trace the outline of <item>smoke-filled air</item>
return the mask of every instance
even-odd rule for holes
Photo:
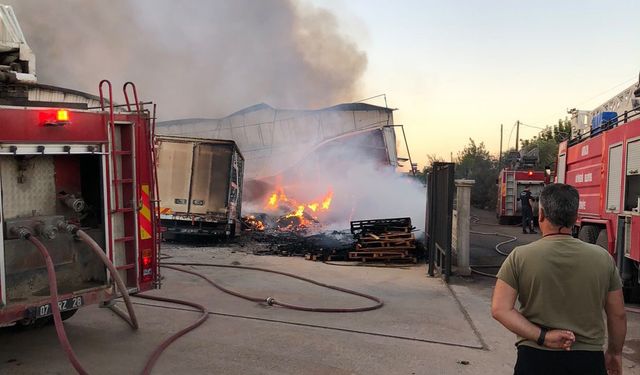
[[[359,84],[367,66],[367,56],[356,43],[341,33],[336,16],[330,12],[297,0],[242,0],[226,1],[196,0],[183,1],[163,0],[4,0],[14,7],[26,37],[37,58],[38,82],[96,93],[99,79],[108,78],[117,85],[127,81],[134,81],[142,98],[158,103],[160,121],[187,118],[218,118],[263,101],[277,108],[314,109],[357,100],[369,94],[360,92]],[[328,151],[314,162],[295,169],[305,171],[304,175],[282,176],[282,186],[291,199],[309,200],[308,205],[320,207],[317,212],[308,211],[322,220],[325,227],[348,225],[348,220],[411,216],[416,226],[422,229],[424,214],[424,190],[420,183],[398,176],[391,166],[383,167],[361,148],[352,150]],[[256,201],[246,202],[244,212],[261,212],[275,185],[269,185]],[[261,166],[262,171],[287,169],[287,161],[300,159],[283,154],[280,158],[273,157],[278,165]],[[298,156],[310,146],[303,143],[286,145],[285,151]],[[323,214],[321,202],[330,195],[333,207]],[[216,137],[206,131],[196,136]],[[306,131],[301,125],[296,132]]]
[[[358,84],[367,66],[367,55],[340,32],[336,17],[328,11],[293,0],[244,0],[222,1],[198,0],[181,1],[161,0],[6,0],[2,2],[14,7],[28,42],[37,56],[39,82],[95,93],[99,79],[107,78],[116,83],[135,81],[142,96],[159,103],[159,117],[164,120],[187,117],[219,117],[255,103],[266,102],[281,108],[316,108],[360,97]]]

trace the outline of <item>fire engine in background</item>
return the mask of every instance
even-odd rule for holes
[[[608,250],[615,259],[625,285],[627,299],[633,293],[638,293],[640,289],[640,276],[638,269],[640,260],[640,81],[592,111],[571,110],[572,118],[572,139],[560,144],[557,165],[557,182],[570,184],[576,187],[580,193],[579,214],[574,233],[584,241],[597,244]]]
[[[158,182],[161,205],[160,210],[160,217],[164,232],[163,239],[176,239],[180,236],[206,236],[236,236],[241,230],[241,211],[244,159],[234,141],[168,136],[158,136],[155,139],[158,161],[157,166],[164,172],[159,175]]]
[[[549,181],[547,174],[543,171],[534,170],[534,167],[538,160],[538,155],[534,152],[527,154],[521,154],[520,152],[514,151],[509,154],[507,158],[508,167],[501,170],[497,180],[498,198],[496,209],[496,214],[498,221],[501,225],[512,224],[517,221],[521,220],[522,216],[521,204],[518,200],[525,188],[529,187],[533,198],[538,197],[543,188]],[[533,206],[534,223],[537,223],[537,201]]]
[[[48,320],[53,312],[49,287],[53,285],[42,255],[48,252],[54,264],[59,293],[58,306],[63,318],[68,318],[80,307],[110,300],[115,297],[113,274],[108,273],[103,254],[112,262],[129,293],[155,288],[158,280],[158,240],[154,215],[155,183],[152,148],[153,116],[141,107],[133,84],[126,84],[124,90],[135,96],[135,103],[129,101],[116,112],[111,99],[111,84],[105,80],[100,85],[101,97],[66,89],[37,84],[34,56],[26,43],[12,9],[7,6],[0,6],[0,216],[2,224],[0,232],[0,326],[35,323]],[[91,252],[99,247],[104,253]]]

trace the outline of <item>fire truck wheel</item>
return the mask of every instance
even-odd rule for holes
[[[599,232],[596,242],[597,243],[595,244],[600,246],[606,250],[608,250],[608,237],[607,230],[602,228]]]
[[[593,225],[586,224],[581,226],[578,236],[578,238],[584,242],[595,244],[596,242],[597,237],[598,233],[598,228]]]

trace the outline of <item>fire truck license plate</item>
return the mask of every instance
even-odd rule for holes
[[[78,296],[63,300],[58,302],[58,306],[61,312],[72,310],[80,308],[83,304],[83,300],[82,296]],[[40,305],[42,306],[37,307],[36,312],[36,318],[39,318],[51,315],[52,313],[51,304]]]

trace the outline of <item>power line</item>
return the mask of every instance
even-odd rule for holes
[[[618,84],[596,95],[577,104],[577,108],[578,107],[585,103],[595,99],[620,87],[624,85],[624,86],[632,84],[634,82],[638,79],[634,76],[633,78],[625,80],[625,81]]]
[[[542,127],[533,125],[531,125],[520,122],[520,125],[531,128],[533,128],[541,130],[548,130],[546,129],[551,128],[551,126]]]
[[[517,123],[514,123],[510,132],[509,138],[507,144],[506,142],[507,146],[507,149],[510,149],[510,144],[512,135]]]

